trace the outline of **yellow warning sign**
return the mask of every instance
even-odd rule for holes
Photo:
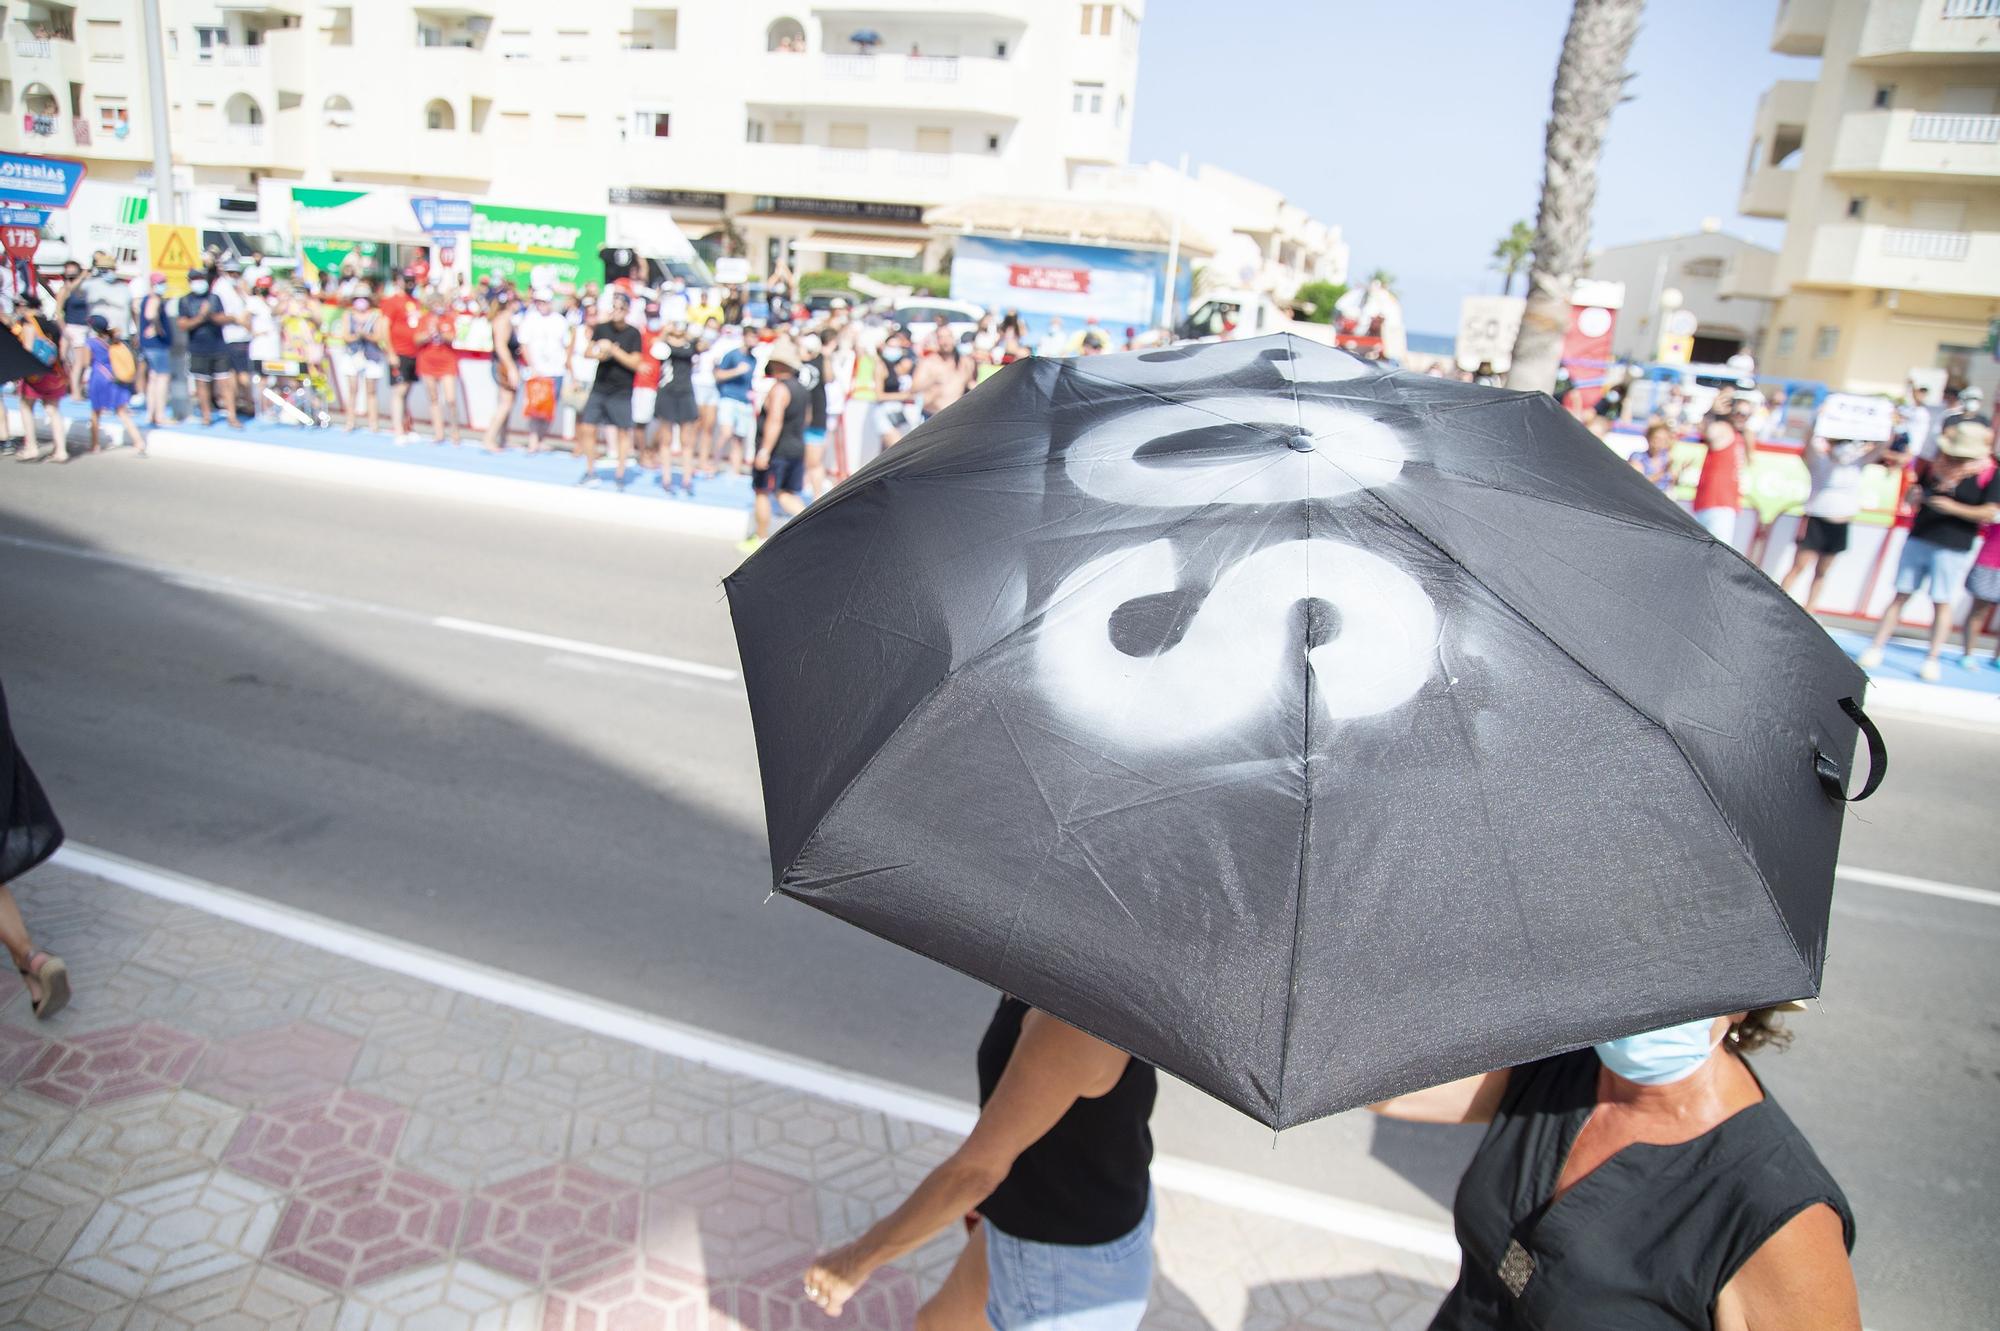
[[[165,276],[169,295],[178,297],[187,293],[187,273],[202,263],[197,229],[191,226],[178,226],[149,223],[147,229],[149,267]]]

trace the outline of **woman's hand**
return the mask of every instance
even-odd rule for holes
[[[807,1297],[829,1317],[838,1317],[847,1302],[867,1279],[872,1269],[857,1251],[857,1245],[849,1244],[823,1254],[808,1268],[804,1276],[804,1287]]]

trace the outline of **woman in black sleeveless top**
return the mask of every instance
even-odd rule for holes
[[[1768,1010],[1689,1023],[1433,1088],[1372,1106],[1379,1114],[1416,1121],[1490,1124],[1458,1188],[1453,1217],[1462,1255],[1461,1275],[1432,1322],[1433,1331],[1510,1331],[1514,1328],[1616,1327],[1623,1331],[1861,1331],[1858,1303],[1849,1260],[1855,1225],[1845,1196],[1792,1122],[1766,1093],[1742,1055],[1787,1037]]]
[[[1151,1138],[1148,1124],[1157,1091],[1153,1068],[1013,998],[1003,998],[977,1053],[982,1110],[972,1133],[954,1155],[930,1173],[904,1203],[855,1242],[821,1256],[805,1274],[806,1295],[834,1316],[872,1271],[920,1246],[964,1216],[972,1236],[948,1278],[920,1315],[920,1324],[951,1328],[989,1325],[997,1331],[1056,1326],[1078,1331],[1134,1331],[1144,1313],[1152,1274]]]

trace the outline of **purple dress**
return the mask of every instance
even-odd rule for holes
[[[93,412],[118,410],[128,406],[134,391],[116,379],[111,370],[108,344],[100,338],[93,336],[89,341],[91,364],[87,386],[89,405]]]

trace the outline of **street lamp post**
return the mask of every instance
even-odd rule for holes
[[[159,0],[143,0],[155,196],[157,203],[156,220],[163,225],[176,225],[178,217],[169,122],[169,105],[166,84],[164,39]],[[171,337],[168,411],[177,420],[187,420],[190,414],[187,377],[188,357],[185,338],[175,323],[170,323]]]

